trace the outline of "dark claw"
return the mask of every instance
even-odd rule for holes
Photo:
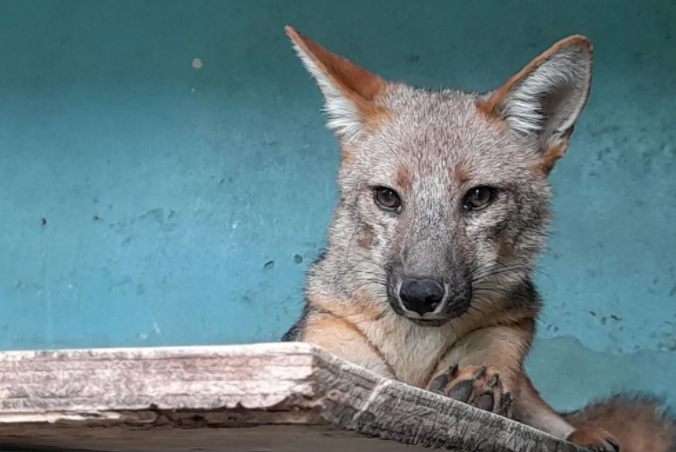
[[[506,392],[503,397],[503,405],[507,407],[507,406],[511,406],[514,401],[514,397],[512,392]]]
[[[504,394],[502,398],[500,410],[500,414],[506,417],[511,417],[510,409],[514,401],[514,397],[512,393],[508,392]]]
[[[616,452],[619,452],[620,450],[620,446],[618,442],[613,438],[606,438],[606,441],[614,448]]]
[[[429,385],[428,390],[435,392],[440,392],[446,387],[449,382],[449,374],[444,373],[438,376],[431,381]]]
[[[474,403],[476,407],[485,411],[492,412],[494,404],[494,399],[491,393],[484,393],[476,399],[475,403]]]
[[[488,384],[489,387],[491,388],[495,388],[498,384],[500,376],[499,373],[495,373],[491,378],[491,379]]]
[[[466,403],[469,399],[472,393],[474,384],[473,380],[465,380],[458,383],[452,387],[447,396],[458,401]]]
[[[456,364],[454,365],[449,367],[447,373],[450,378],[456,377],[455,376],[457,373],[459,367],[458,364]]]
[[[472,377],[473,379],[477,379],[482,377],[485,373],[487,369],[487,366],[482,366],[478,368]]]

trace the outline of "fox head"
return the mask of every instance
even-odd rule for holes
[[[422,326],[439,326],[501,296],[530,277],[538,254],[543,249],[550,215],[549,172],[567,148],[575,123],[586,103],[591,84],[592,48],[587,38],[573,35],[553,45],[494,91],[486,94],[462,92],[448,89],[431,91],[385,80],[320,46],[290,27],[285,28],[300,59],[317,82],[324,96],[329,128],[335,132],[343,154],[338,179],[340,199],[329,234],[328,253],[310,272],[308,290],[345,300],[351,299],[393,310]]]

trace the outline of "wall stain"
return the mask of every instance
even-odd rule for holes
[[[670,350],[657,351],[639,350],[629,353],[617,354],[594,351],[587,347],[578,339],[571,336],[562,336],[549,339],[536,339],[526,365],[528,373],[546,400],[559,410],[568,410],[578,408],[591,400],[601,398],[619,392],[643,392],[660,396],[667,395],[666,400],[671,407],[676,405],[676,394],[673,393],[671,379],[667,376],[676,375],[676,363]],[[646,369],[656,369],[647,373]]]

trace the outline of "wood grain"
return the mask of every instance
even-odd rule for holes
[[[530,428],[431,393],[380,377],[307,344],[293,343],[238,346],[0,352],[0,450],[64,449],[131,452],[172,451],[233,451],[237,452],[274,451],[382,451],[412,450],[407,445],[465,451],[577,452],[577,447]]]

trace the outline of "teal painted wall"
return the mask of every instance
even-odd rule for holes
[[[293,53],[281,27],[290,22],[317,41],[389,78],[432,87],[443,85],[475,90],[490,90],[556,40],[570,33],[586,33],[597,47],[593,92],[568,154],[554,174],[557,220],[539,280],[547,305],[529,368],[546,396],[560,408],[578,405],[590,396],[624,388],[654,390],[676,400],[670,381],[676,373],[676,5],[673,1],[613,0],[551,2],[355,0],[185,1],[164,0],[34,1],[2,0],[0,10],[0,349],[234,343],[277,340],[299,313],[304,269],[320,251],[336,194],[334,180],[339,158],[335,141],[322,124],[320,94]]]

